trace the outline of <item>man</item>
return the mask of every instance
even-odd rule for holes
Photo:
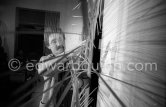
[[[44,77],[45,82],[43,92],[44,92],[42,98],[40,102],[39,107],[46,107],[46,105],[50,105],[47,107],[52,107],[54,106],[54,102],[50,101],[53,94],[53,89],[55,89],[50,87],[53,87],[56,81],[58,81],[58,72],[57,68],[55,71],[56,64],[55,66],[56,61],[63,57],[57,57],[63,55],[65,50],[65,38],[64,33],[62,33],[61,29],[56,29],[56,31],[52,31],[49,27],[45,36],[45,43],[49,50],[50,48],[51,52],[53,53],[46,56],[41,57],[40,62],[38,65],[38,73]],[[67,60],[65,58],[58,63],[63,63]],[[47,103],[52,102],[49,104]],[[57,73],[56,75],[54,74]]]

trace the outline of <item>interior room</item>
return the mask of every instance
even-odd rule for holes
[[[0,3],[0,76],[1,91],[0,106],[5,107],[166,107],[166,74],[165,69],[166,41],[166,4],[165,0],[80,0],[1,0]],[[63,52],[56,54],[53,51],[52,41],[49,39],[55,37],[57,36],[58,40],[53,41],[53,46],[60,45],[62,46],[56,47],[57,51],[60,47]],[[57,64],[63,64],[60,69]],[[62,38],[61,43],[59,38]],[[47,46],[46,41],[49,45]]]

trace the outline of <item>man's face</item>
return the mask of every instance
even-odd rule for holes
[[[63,52],[64,52],[64,42],[65,44],[64,39],[62,35],[57,33],[54,33],[50,35],[49,38],[49,44],[48,48],[51,49],[52,53],[55,55],[57,55]]]

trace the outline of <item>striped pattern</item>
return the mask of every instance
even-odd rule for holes
[[[165,23],[166,15],[166,4],[165,0],[105,0],[104,6],[103,31],[103,36],[101,42],[101,60],[102,70],[101,74],[102,79],[99,79],[99,87],[98,96],[97,107],[164,107],[166,104],[166,77],[165,59],[166,51],[166,21]],[[153,69],[148,68],[146,65],[148,63],[153,63]]]

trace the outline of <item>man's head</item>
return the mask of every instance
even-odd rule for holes
[[[51,50],[54,55],[57,55],[63,52],[64,52],[65,42],[65,38],[64,33],[62,33],[61,29],[57,29],[53,31],[50,29],[45,36],[45,42],[47,47]]]

